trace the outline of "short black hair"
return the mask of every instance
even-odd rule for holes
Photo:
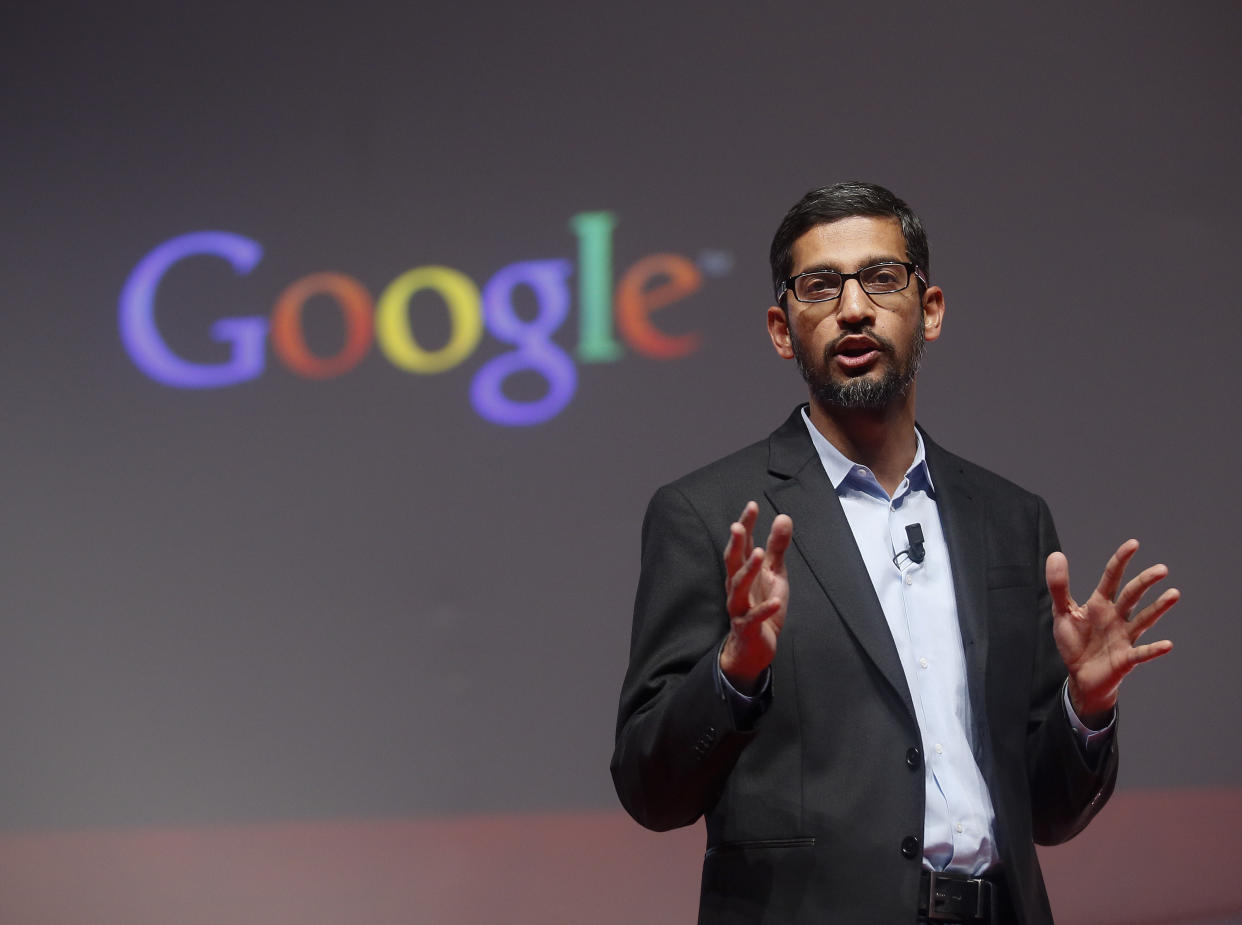
[[[785,215],[772,241],[770,259],[774,291],[778,291],[782,282],[789,277],[792,266],[792,248],[795,241],[813,227],[853,216],[893,217],[899,221],[909,259],[930,279],[930,257],[927,236],[922,222],[906,203],[886,188],[862,181],[848,181],[809,191]],[[920,292],[924,288],[920,280]]]

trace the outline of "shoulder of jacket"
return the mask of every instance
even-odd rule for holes
[[[931,470],[933,482],[937,481],[938,473],[947,474],[946,469],[954,470],[957,476],[969,483],[975,490],[985,494],[1025,500],[1030,503],[1043,504],[1042,498],[1033,492],[997,473],[943,448],[921,429],[924,438],[929,466]]]

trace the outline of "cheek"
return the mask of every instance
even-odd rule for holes
[[[830,314],[816,318],[806,318],[798,331],[799,341],[820,353],[825,346],[831,343],[840,333]]]
[[[890,323],[885,326],[887,330],[881,329],[880,332],[891,339],[897,346],[902,347],[912,344],[923,323],[923,319],[921,311],[914,310],[909,312],[893,313],[890,317]]]

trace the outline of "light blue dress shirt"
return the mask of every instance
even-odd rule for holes
[[[999,861],[994,832],[994,812],[986,783],[974,757],[971,738],[972,718],[951,567],[921,435],[915,432],[917,447],[913,463],[891,499],[869,469],[846,458],[811,424],[804,408],[803,415],[808,431],[838,496],[880,602],[902,665],[921,732],[926,796],[924,862],[929,868],[977,875]],[[907,525],[920,525],[924,539],[925,558],[918,564],[909,557]]]

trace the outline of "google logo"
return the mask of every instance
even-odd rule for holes
[[[578,341],[573,357],[551,338],[569,316],[575,263],[567,259],[527,260],[503,266],[480,288],[465,274],[448,266],[426,265],[407,270],[391,281],[375,300],[359,280],[339,272],[315,272],[292,282],[276,297],[269,318],[253,315],[221,318],[209,327],[210,338],[229,347],[229,359],[219,363],[198,363],[176,354],[161,335],[155,319],[160,282],[181,262],[198,256],[225,260],[239,276],[251,273],[264,255],[261,244],[243,235],[224,231],[193,232],[169,239],[146,254],[131,271],[120,294],[118,323],[122,343],[138,370],[163,385],[188,389],[222,388],[255,379],[267,371],[267,341],[277,361],[298,377],[320,380],[342,376],[363,361],[374,343],[395,368],[415,375],[434,375],[456,368],[473,353],[485,333],[514,348],[489,360],[478,369],[470,382],[470,402],[481,417],[500,425],[525,426],[545,422],[564,410],[576,392],[578,363],[603,363],[618,360],[624,351],[617,335],[634,351],[653,358],[676,359],[697,350],[700,340],[698,332],[670,335],[656,326],[651,315],[701,288],[704,270],[685,256],[669,253],[648,254],[621,274],[613,290],[612,239],[617,219],[611,211],[574,214],[568,225],[577,240]],[[302,319],[309,299],[327,297],[339,312],[345,337],[331,356],[311,351]],[[439,298],[447,311],[450,333],[446,343],[431,349],[416,338],[409,309],[412,298],[425,291]],[[522,371],[542,377],[547,389],[535,400],[518,400],[505,394],[505,382]],[[515,308],[514,294],[523,289],[534,299],[534,317]]]

